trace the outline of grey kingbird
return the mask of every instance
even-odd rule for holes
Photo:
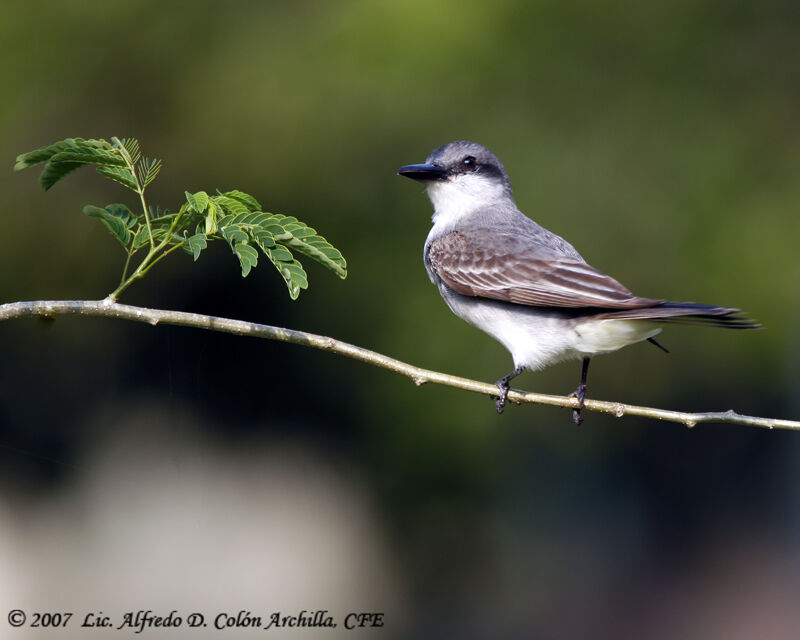
[[[595,355],[612,352],[645,339],[664,349],[652,338],[662,330],[656,323],[688,321],[735,329],[757,328],[759,324],[734,308],[639,297],[611,277],[588,265],[569,242],[537,224],[516,208],[506,170],[493,153],[475,142],[455,141],[433,151],[424,163],[402,166],[397,173],[423,183],[434,208],[433,224],[424,246],[424,264],[429,275],[452,312],[502,343],[512,355],[515,369],[496,382],[499,390],[496,407],[499,414],[505,407],[510,381],[525,370],[536,370],[565,359],[583,359],[580,383],[572,395],[578,399],[579,408],[572,411],[574,420],[580,425],[590,359]]]

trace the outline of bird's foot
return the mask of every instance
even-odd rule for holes
[[[584,405],[586,390],[586,384],[582,382],[568,397],[572,397],[577,398],[579,404],[577,408],[573,409],[572,414],[575,424],[579,426],[583,421],[581,413]]]
[[[496,402],[496,409],[498,414],[502,414],[507,401],[508,392],[510,388],[510,381],[525,370],[523,366],[518,366],[512,372],[495,382],[496,386],[498,387],[499,393]]]
[[[502,414],[505,406],[507,402],[507,397],[510,386],[508,380],[504,377],[499,380],[495,383],[499,389],[499,393],[496,402],[496,410],[498,414]]]

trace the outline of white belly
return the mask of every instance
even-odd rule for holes
[[[498,340],[511,354],[516,367],[522,366],[531,370],[537,370],[560,361],[608,353],[658,334],[661,329],[650,322],[641,320],[595,320],[576,318],[568,312],[506,303],[456,294],[444,285],[440,289],[445,300],[455,314]]]
[[[605,319],[607,320],[598,320],[577,324],[574,329],[577,336],[576,346],[578,350],[590,355],[612,352],[624,347],[647,339],[660,333],[661,328],[645,320]]]

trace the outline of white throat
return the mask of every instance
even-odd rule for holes
[[[432,219],[435,228],[451,228],[458,224],[462,219],[479,210],[484,209],[507,196],[504,186],[500,181],[475,175],[461,175],[439,182],[432,182],[427,185],[427,193],[434,207]]]

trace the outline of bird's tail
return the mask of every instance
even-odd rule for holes
[[[643,308],[609,312],[602,314],[602,318],[619,319],[644,319],[662,323],[703,324],[732,329],[756,329],[762,327],[758,321],[748,317],[740,309],[687,302],[662,302],[656,305]]]

